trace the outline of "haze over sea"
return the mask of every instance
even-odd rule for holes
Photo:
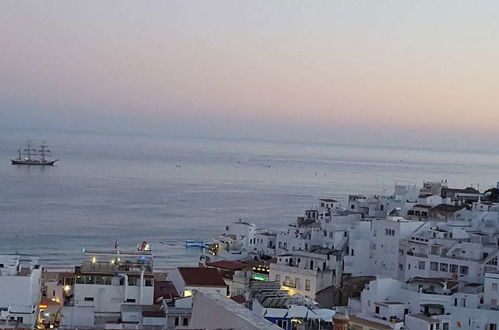
[[[289,143],[261,141],[188,138],[176,138],[168,136],[34,131],[3,129],[0,133],[0,219],[0,254],[20,253],[40,256],[42,263],[52,265],[71,265],[79,262],[83,248],[113,248],[116,240],[122,249],[134,249],[139,242],[146,240],[151,244],[157,266],[196,265],[201,251],[184,249],[185,239],[209,240],[224,230],[225,225],[240,218],[269,228],[284,228],[306,209],[317,204],[317,198],[330,197],[344,201],[349,193],[392,193],[394,184],[421,184],[423,180],[449,179],[449,186],[479,186],[481,190],[494,186],[498,179],[499,156],[495,153],[352,146],[333,144]],[[53,167],[10,166],[9,159],[17,155],[17,150],[27,139],[32,139],[35,144],[46,139],[55,157],[62,159]]]

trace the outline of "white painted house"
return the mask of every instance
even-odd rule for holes
[[[38,258],[18,255],[0,255],[0,328],[32,328],[36,325],[39,309],[39,305],[41,297],[41,276],[42,270],[39,264]]]

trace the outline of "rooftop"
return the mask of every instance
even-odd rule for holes
[[[424,315],[422,314],[411,314],[410,317],[414,317],[425,321],[428,323],[438,323],[441,322],[437,319],[432,318]]]
[[[227,270],[240,270],[246,268],[251,267],[251,265],[245,264],[237,261],[221,260],[220,261],[212,262],[206,264],[207,266],[212,267],[219,268]]]
[[[393,329],[391,327],[380,322],[375,321],[364,318],[363,317],[359,315],[360,316],[350,316],[350,322],[351,322],[365,326],[372,328],[383,330],[389,330]]]
[[[200,286],[223,287],[227,287],[220,273],[217,269],[213,268],[197,267],[179,267],[178,270],[186,285],[193,286]]]

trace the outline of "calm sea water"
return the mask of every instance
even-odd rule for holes
[[[10,130],[0,130],[0,253],[22,253],[40,256],[44,264],[78,264],[83,248],[112,248],[117,240],[122,249],[133,248],[144,239],[151,243],[157,266],[195,265],[200,254],[198,250],[185,250],[184,239],[208,240],[223,230],[226,224],[239,218],[267,227],[278,228],[292,221],[321,197],[330,197],[342,200],[350,193],[377,193],[392,192],[394,183],[419,184],[424,180],[448,179],[451,186],[479,185],[481,189],[494,185],[499,178],[499,155],[494,154],[388,148],[357,147],[321,144],[281,143],[175,138],[156,136],[138,136]],[[53,167],[27,167],[10,165],[9,160],[28,137],[35,141],[46,138],[55,157],[62,160]]]

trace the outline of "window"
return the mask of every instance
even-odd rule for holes
[[[440,271],[445,272],[449,271],[448,270],[448,264],[442,263],[440,265]]]
[[[469,267],[467,266],[460,266],[460,274],[463,275],[467,275],[469,272]]]
[[[301,287],[301,285],[300,278],[295,278],[295,287],[296,289],[300,289]]]
[[[175,322],[174,320],[175,326],[179,326],[179,317],[177,317],[179,316],[175,317]]]
[[[128,300],[127,298],[125,302],[130,303],[135,303],[136,301],[136,300],[132,298],[128,298]]]
[[[498,291],[498,284],[496,283],[492,283],[492,291]]]
[[[183,320],[183,324],[181,325],[185,326],[188,326],[189,320],[187,317],[184,317]]]
[[[450,272],[453,273],[458,273],[458,265],[452,264],[450,266]]]
[[[419,261],[418,264],[418,269],[423,270],[425,269],[425,261]]]
[[[378,314],[380,313],[380,308],[381,307],[377,306],[375,308],[375,313]]]
[[[448,322],[444,322],[443,325],[443,330],[449,330],[449,323]]]
[[[94,301],[94,298],[92,297],[86,297],[85,296],[84,301]]]
[[[153,286],[153,280],[151,279],[145,279],[145,286]]]
[[[306,291],[310,291],[310,289],[311,283],[309,279],[306,279],[305,282],[305,289]]]
[[[430,270],[434,271],[438,271],[438,263],[436,262],[430,262]]]
[[[281,279],[280,278],[280,274],[276,274],[275,277],[275,281],[279,282],[279,284]]]

